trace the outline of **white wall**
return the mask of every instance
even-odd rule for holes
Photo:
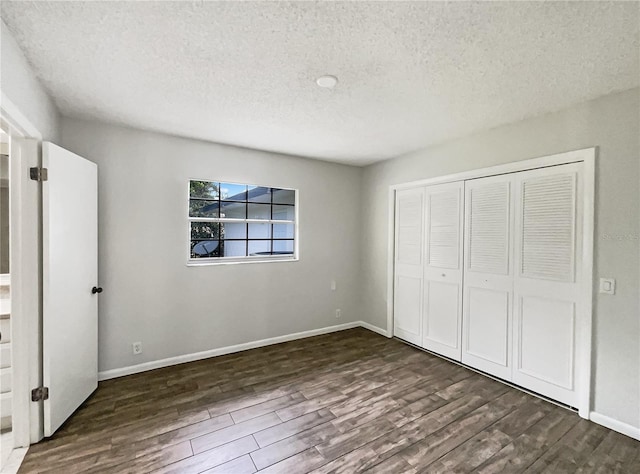
[[[63,118],[62,123],[63,146],[97,163],[99,167],[99,280],[104,289],[99,302],[99,369],[103,371],[155,360],[359,320],[359,224],[355,218],[360,210],[361,169],[347,166],[219,145],[97,123]],[[299,189],[300,243],[300,262],[186,267],[188,244],[186,195],[188,179],[194,177]],[[139,356],[132,356],[131,344],[142,340],[144,353]],[[335,319],[335,308],[342,308],[342,319]],[[329,289],[332,278],[337,281],[337,292]]]
[[[59,137],[59,116],[57,108],[35,76],[27,60],[4,22],[0,20],[1,49],[0,54],[0,89],[2,93],[3,109],[8,105],[5,101],[10,101],[41,135],[46,140],[56,141]]]
[[[594,146],[599,146],[596,174],[596,202],[595,275],[617,278],[616,296],[595,294],[594,369],[595,410],[601,414],[640,428],[640,302],[638,297],[640,288],[640,212],[639,207],[640,119],[640,89],[634,89],[580,104],[567,110],[505,126],[419,151],[397,159],[385,161],[365,168],[363,179],[363,209],[362,220],[363,242],[362,319],[385,328],[386,321],[388,189],[390,185]]]
[[[106,288],[101,297],[100,371],[183,354],[361,319],[383,328],[386,323],[387,200],[388,185],[598,145],[596,220],[596,275],[617,278],[617,295],[596,295],[594,386],[596,412],[640,428],[640,394],[639,223],[640,89],[636,89],[587,102],[553,114],[494,129],[361,169],[182,139],[101,124],[62,119],[6,27],[1,23],[1,92],[47,140],[60,141],[66,147],[100,164],[100,283]],[[188,268],[184,265],[185,227],[184,182],[193,175],[301,189],[301,262]],[[145,354],[134,358],[129,343],[142,339]],[[338,280],[338,292],[329,291],[330,279]],[[344,318],[336,321],[333,309],[341,307]]]

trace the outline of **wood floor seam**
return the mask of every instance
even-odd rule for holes
[[[362,328],[357,328],[212,358],[105,381],[54,436],[30,448],[18,473],[103,473],[210,474],[279,473],[294,474],[353,473],[414,474],[418,472],[451,472],[488,474],[498,472],[565,473],[640,472],[640,442],[580,418],[576,414],[443,359]]]
[[[459,416],[459,417],[451,420],[446,424],[439,428],[438,430],[430,434],[436,434],[439,432],[445,430],[449,426],[466,415],[466,413]],[[401,452],[414,446],[422,441],[417,441],[404,447]],[[376,465],[380,464],[388,459],[386,458],[381,460],[377,463],[372,466],[371,465],[371,469],[375,467]],[[488,404],[484,404],[471,411],[472,412],[481,407]],[[403,424],[397,428],[402,428]],[[369,441],[369,442],[374,441],[378,438]],[[448,453],[444,453],[441,457],[447,454]],[[428,413],[424,415],[425,417]],[[401,453],[396,453],[397,455]],[[411,423],[413,422],[408,422]]]

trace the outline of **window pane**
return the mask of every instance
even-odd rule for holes
[[[247,235],[246,232],[247,228],[247,224],[243,222],[239,223],[220,223],[220,230],[222,239],[246,239]]]
[[[215,182],[205,181],[190,181],[190,196],[192,197],[212,199],[218,199],[219,183]]]
[[[247,185],[236,184],[230,183],[220,183],[220,189],[221,199],[225,200],[246,201],[247,193]]]
[[[273,249],[274,253],[279,252],[290,254],[288,253],[293,254],[294,248],[294,240],[273,240]]]
[[[190,255],[192,259],[201,259],[225,257],[241,259],[250,256],[293,255],[295,244],[296,234],[294,221],[296,217],[295,209],[296,191],[287,189],[216,181],[190,180],[189,185]],[[204,222],[205,219],[216,222]]]
[[[246,219],[246,204],[238,202],[226,202],[224,201],[219,204],[221,204],[220,217],[225,218]]]
[[[222,241],[222,252],[224,257],[233,257],[246,256],[246,241]]]
[[[265,223],[264,224],[260,223],[248,223],[248,237],[251,239],[267,239],[271,238],[271,224]]]
[[[271,203],[271,188],[266,187],[248,186],[248,202]]]
[[[273,238],[284,239],[293,239],[295,230],[294,224],[273,224]]]
[[[260,204],[248,203],[248,219],[262,219],[269,220],[271,213],[271,204]]]
[[[248,256],[257,255],[271,255],[271,241],[251,241],[251,239],[248,243]]]
[[[293,190],[281,189],[273,188],[272,193],[273,191],[273,202],[279,204],[284,204],[295,205],[295,191]]]
[[[220,248],[218,240],[209,240],[205,241],[191,241],[191,258],[201,258],[220,257]]]
[[[220,234],[220,224],[216,222],[191,222],[191,240],[205,240],[212,239],[210,240],[218,239]]]
[[[295,217],[294,206],[281,205],[277,205],[273,204],[273,215],[272,220],[294,220]]]
[[[189,217],[207,217],[214,218],[219,217],[219,201],[195,200],[191,199],[189,205]]]

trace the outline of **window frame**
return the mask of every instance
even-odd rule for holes
[[[288,262],[299,261],[299,190],[295,188],[273,185],[267,185],[235,182],[234,180],[229,180],[193,178],[188,178],[186,185],[186,228],[187,240],[186,244],[187,254],[186,266],[202,266],[253,263]],[[285,190],[294,192],[294,220],[252,219],[225,218],[217,217],[190,217],[191,181],[200,181],[212,183],[224,183],[252,187],[260,187]],[[293,254],[289,255],[253,256],[213,257],[191,258],[191,222],[242,223],[249,224],[253,223],[266,224],[293,224],[294,230],[293,239],[281,239],[284,240],[293,240]],[[247,241],[254,240],[264,240],[273,242],[273,226],[270,239],[250,239],[248,233],[245,239],[230,239]],[[250,204],[247,200],[245,204]]]

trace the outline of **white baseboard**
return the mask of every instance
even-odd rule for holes
[[[590,420],[596,423],[613,430],[640,441],[640,428],[625,423],[601,414],[594,412],[590,412],[589,417]]]
[[[359,327],[363,327],[387,337],[387,331],[362,321],[356,321],[338,325],[280,336],[220,348],[143,363],[131,366],[108,370],[99,372],[98,377],[101,381],[151,370],[194,361],[237,352],[270,345],[339,331]]]
[[[359,321],[359,325],[364,328],[377,333],[386,337],[391,337],[388,333],[388,331],[377,326],[375,326],[369,323],[364,321]]]
[[[24,447],[25,448],[15,448],[11,453],[2,468],[1,473],[4,474],[17,474],[27,452],[28,448]]]
[[[99,380],[105,380],[184,363],[233,353],[260,347],[321,335],[357,327],[362,327],[386,337],[390,337],[388,331],[364,321],[357,321],[280,336],[194,353],[158,360],[121,368],[98,372]],[[590,412],[589,419],[596,423],[640,441],[640,429],[596,412]]]

